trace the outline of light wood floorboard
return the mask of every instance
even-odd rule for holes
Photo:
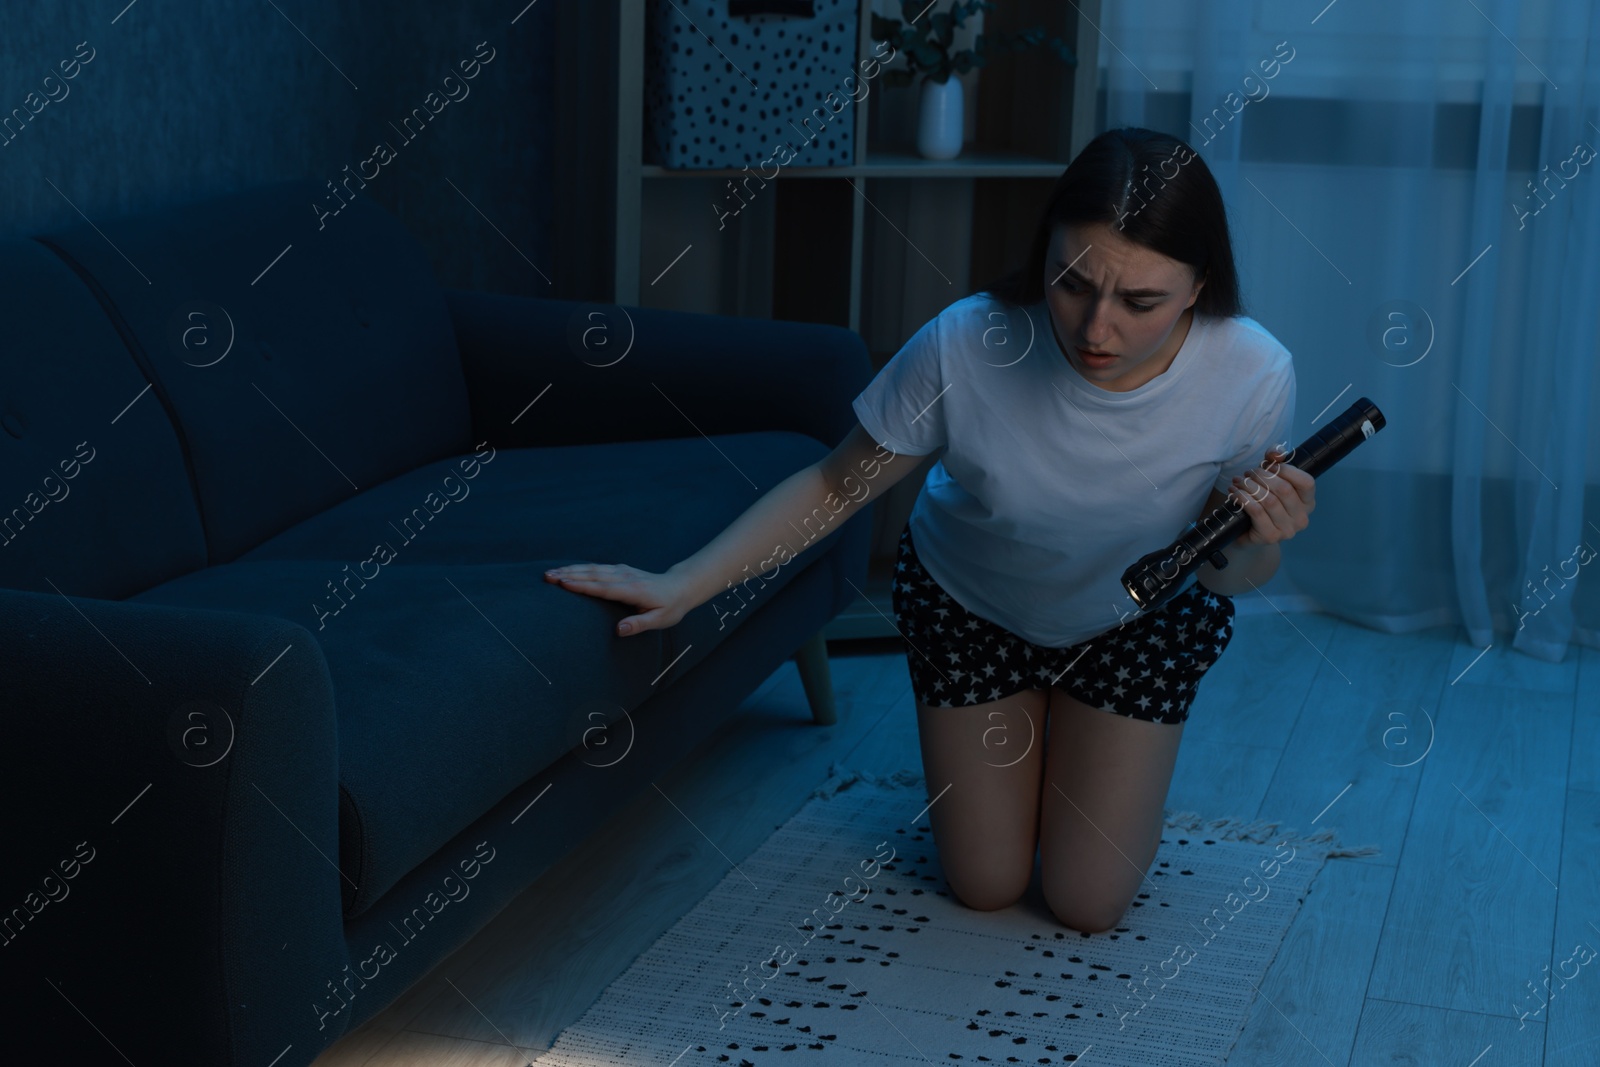
[[[1483,685],[1458,685],[1446,698],[1433,751],[1421,765],[1422,779],[1413,808],[1369,992],[1373,998],[1505,1016],[1515,991],[1549,959],[1557,893],[1568,745],[1571,734],[1571,697]]]

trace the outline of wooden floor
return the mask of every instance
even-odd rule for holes
[[[1287,829],[1334,828],[1346,845],[1378,845],[1380,854],[1328,861],[1274,961],[1230,1063],[1252,1065],[1438,1064],[1465,1067],[1600,1065],[1600,959],[1587,966],[1600,937],[1600,654],[1576,648],[1559,664],[1542,663],[1498,645],[1481,655],[1453,627],[1394,637],[1317,615],[1250,614],[1242,597],[1234,641],[1203,682],[1185,733],[1167,807],[1211,816],[1279,821]],[[800,806],[834,761],[876,773],[920,768],[906,663],[894,643],[866,642],[831,649],[841,722],[830,728],[812,726],[792,662],[768,679],[733,724],[581,846],[390,1008],[326,1052],[317,1067],[521,1065],[545,1050],[635,958]]]

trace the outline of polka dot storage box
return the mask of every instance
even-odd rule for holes
[[[774,168],[833,166],[853,164],[858,103],[871,91],[870,76],[855,56],[861,0],[647,0],[644,162],[682,169],[741,168],[749,166],[771,178]]]

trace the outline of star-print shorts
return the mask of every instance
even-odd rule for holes
[[[1087,705],[1140,720],[1171,724],[1185,723],[1200,680],[1230,642],[1235,611],[1231,597],[1215,594],[1197,583],[1163,603],[1155,612],[1132,618],[1101,635],[1062,649],[1034,644],[987,619],[969,612],[934,581],[917,558],[908,523],[899,539],[892,605],[904,641],[915,698],[927,706],[960,707],[1000,700],[1027,690],[1057,687]]]

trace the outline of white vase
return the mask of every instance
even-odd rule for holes
[[[953,159],[961,153],[964,129],[964,110],[962,81],[952,74],[943,84],[930,80],[923,81],[921,87],[917,148],[920,155],[925,158],[939,160]]]

